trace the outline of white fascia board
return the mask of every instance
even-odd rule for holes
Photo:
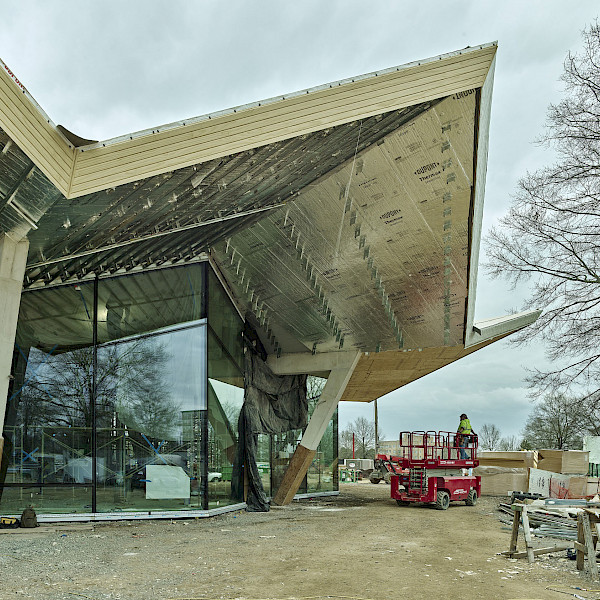
[[[472,234],[471,241],[471,250],[469,258],[469,274],[465,334],[465,348],[474,345],[470,339],[473,334],[473,328],[475,312],[476,294],[481,239],[487,165],[492,95],[496,57],[494,57],[485,82],[481,90],[479,119],[478,128],[476,174],[473,204],[474,202],[471,229]]]
[[[475,322],[475,308],[480,248],[481,244],[482,226],[489,141],[489,135],[493,84],[496,58],[494,57],[485,82],[481,91],[477,146],[476,176],[473,203],[471,250],[469,260],[469,274],[465,334],[465,349],[497,337],[514,332],[533,323],[541,315],[542,310],[533,310],[491,319],[482,320]]]
[[[471,347],[490,340],[500,336],[515,332],[535,322],[542,312],[542,310],[531,310],[514,314],[478,321],[473,324],[469,332],[468,339],[465,344],[465,348]]]
[[[267,106],[280,102],[344,86],[350,86],[355,83],[403,71],[417,67],[423,67],[432,63],[462,55],[477,53],[485,49],[497,47],[498,41],[467,47],[462,49],[384,69],[319,85],[293,92],[286,93],[265,99],[209,113],[202,115],[165,124],[155,127],[92,143],[78,149],[85,151],[96,148],[101,148],[138,138],[153,135],[159,130],[162,132],[229,115],[237,114],[249,109]]]
[[[295,92],[135,133],[75,149],[34,100],[4,63],[0,63],[0,125],[67,198],[73,198],[246,149],[393,110],[481,85],[494,59],[497,43],[492,42]],[[394,91],[381,96],[390,84]],[[166,164],[165,154],[171,156]]]

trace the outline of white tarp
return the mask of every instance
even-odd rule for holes
[[[146,499],[190,499],[190,479],[183,469],[178,466],[164,465],[146,465]]]

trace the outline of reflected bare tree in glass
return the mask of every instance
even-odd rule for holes
[[[114,405],[119,420],[129,428],[143,433],[150,438],[172,439],[180,419],[180,406],[174,401],[169,384],[170,379],[167,370],[171,364],[171,356],[165,345],[152,338],[148,338],[111,347],[108,356],[103,357],[107,366],[106,373],[110,373],[114,365],[116,382],[112,383],[108,376],[105,381],[98,381],[98,397],[100,401],[106,392],[108,402],[99,402],[100,405]]]
[[[166,437],[173,431],[178,418],[178,407],[172,398],[165,375],[170,361],[170,355],[163,344],[151,338],[146,338],[127,343],[101,348],[98,354],[96,381],[97,386],[96,423],[100,426],[118,426],[120,422],[152,437]],[[93,352],[91,346],[49,356],[33,350],[29,356],[28,371],[33,373],[20,395],[17,422],[22,423],[25,429],[32,426],[84,428],[91,431],[93,416]],[[87,452],[92,448],[88,434],[85,444]]]

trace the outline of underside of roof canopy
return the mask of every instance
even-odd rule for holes
[[[7,66],[0,64],[0,230],[16,241],[27,236],[30,246],[24,288],[28,290],[210,258],[243,314],[254,325],[268,353],[281,354],[359,351],[363,353],[343,399],[372,400],[531,323],[539,313],[533,312],[474,324],[474,308],[487,153],[487,143],[496,44],[488,44],[101,142],[86,140],[51,122]]]

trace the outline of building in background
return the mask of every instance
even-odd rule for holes
[[[378,454],[384,454],[394,456],[400,456],[400,444],[399,439],[395,440],[378,441]]]
[[[51,122],[6,64],[0,70],[0,408],[3,417],[2,512],[16,512],[32,502],[39,512],[74,518],[109,518],[212,513],[233,508],[260,488],[278,504],[286,504],[298,493],[333,493],[337,488],[337,402],[371,401],[532,323],[537,311],[475,322],[474,309],[487,154],[487,141],[496,44],[488,44],[101,142],[84,139]],[[318,401],[308,408],[296,382],[309,375],[328,379]]]

